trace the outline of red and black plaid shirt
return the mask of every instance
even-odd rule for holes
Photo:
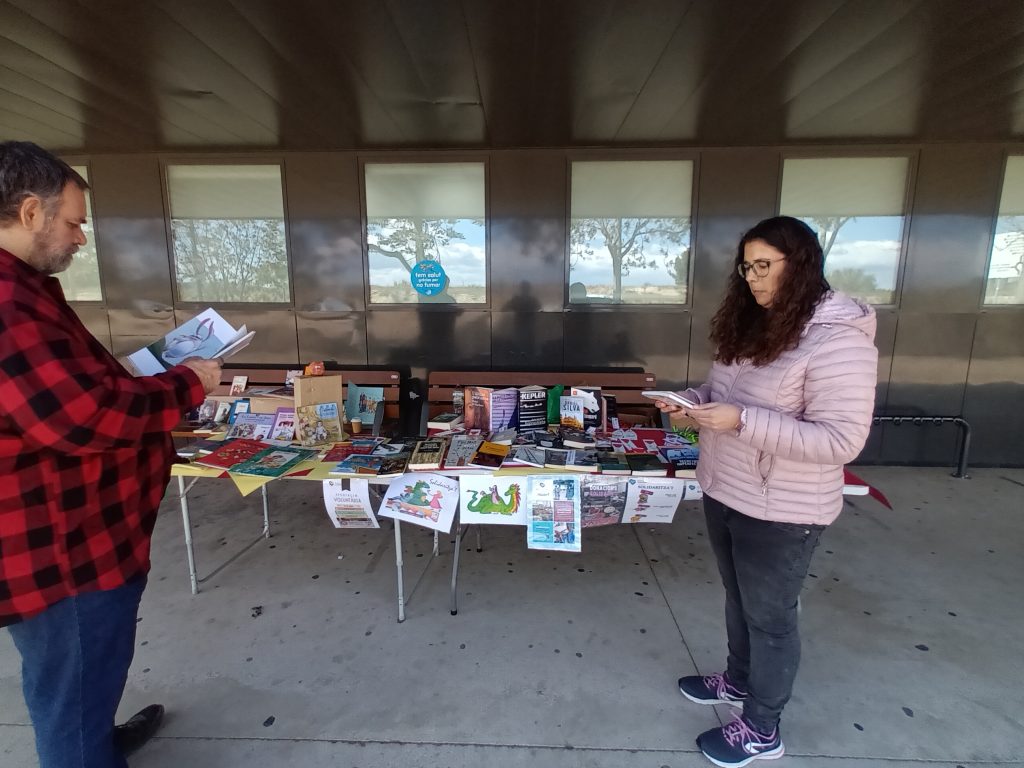
[[[0,248],[0,627],[26,619],[65,597],[89,591],[115,588],[148,571],[151,534],[175,455],[169,433],[187,411],[201,403],[205,394],[197,375],[180,365],[159,376],[134,378],[85,328],[66,301],[58,280],[42,274]]]

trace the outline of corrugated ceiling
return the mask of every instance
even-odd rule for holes
[[[32,140],[63,151],[125,151],[222,148],[283,150],[427,147],[746,145],[832,141],[960,141],[1018,139],[1024,134],[1024,3],[1019,0],[695,0],[583,0],[134,0],[11,0],[0,3],[0,137]]]

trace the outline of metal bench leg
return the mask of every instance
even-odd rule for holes
[[[405,616],[404,584],[403,567],[403,555],[400,524],[399,520],[395,517],[394,522],[395,545],[396,551],[397,587],[398,613],[398,623],[404,622]]]

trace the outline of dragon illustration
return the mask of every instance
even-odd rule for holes
[[[521,499],[520,486],[512,483],[504,494],[509,500],[503,501],[499,495],[496,486],[492,486],[491,491],[482,493],[474,490],[470,491],[473,497],[467,504],[467,510],[482,514],[490,514],[513,515],[518,511]]]

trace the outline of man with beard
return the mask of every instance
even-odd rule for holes
[[[220,382],[219,362],[192,359],[158,376],[133,378],[83,325],[65,299],[59,282],[53,275],[67,269],[79,247],[85,244],[85,180],[65,163],[32,143],[4,142],[0,144],[0,627],[7,626],[22,657],[23,690],[34,727],[41,768],[125,768],[125,754],[140,746],[158,726],[164,708],[152,704],[115,731],[114,718],[133,656],[138,608],[148,573],[151,535],[175,453],[168,432]]]

